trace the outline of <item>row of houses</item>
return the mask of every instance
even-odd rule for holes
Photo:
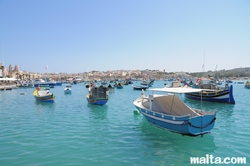
[[[95,71],[95,70],[88,72],[84,72],[75,74],[61,73],[43,73],[45,74],[29,72],[24,70],[19,70],[18,66],[16,64],[13,68],[11,63],[7,69],[2,63],[0,66],[0,78],[6,77],[24,80],[42,78],[42,77],[51,78],[55,80],[66,80],[70,78],[75,78],[79,77],[85,81],[92,80],[96,80],[100,79],[104,80],[117,79],[146,79],[150,78],[159,79],[165,79],[168,77],[188,77],[188,75],[184,72],[177,72],[169,74],[166,74],[165,71],[155,70],[147,70],[149,69],[142,70],[136,69],[138,70],[121,70]]]
[[[1,63],[0,66],[0,78],[7,77],[7,78],[24,79],[33,79],[40,78],[42,74],[38,73],[29,72],[24,70],[19,70],[18,66],[16,64],[13,68],[11,64],[10,64],[8,68],[5,67],[3,63]]]

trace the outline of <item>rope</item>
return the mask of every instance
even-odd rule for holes
[[[190,121],[188,123],[189,125],[195,128],[205,128],[213,123],[216,119],[215,117],[210,123],[205,126],[201,126],[203,127],[193,125]]]

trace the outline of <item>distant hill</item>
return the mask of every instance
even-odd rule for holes
[[[200,72],[198,72],[190,73],[190,75],[197,77],[204,75],[202,76],[208,76],[221,77],[219,78],[226,77],[250,77],[250,67],[247,67],[243,68],[237,68],[228,70],[222,69],[224,70],[212,71],[208,71],[204,73]]]

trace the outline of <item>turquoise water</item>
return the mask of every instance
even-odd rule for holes
[[[214,129],[210,133],[200,137],[196,137],[184,136],[164,130],[158,128],[149,124],[141,114],[134,114],[133,100],[140,96],[141,92],[132,89],[131,85],[124,86],[124,89],[115,89],[115,92],[110,93],[110,97],[108,103],[102,106],[89,105],[85,97],[87,90],[84,84],[77,84],[72,86],[72,94],[64,94],[63,90],[66,85],[58,86],[50,90],[56,95],[55,103],[36,103],[33,94],[34,89],[14,89],[11,91],[0,91],[0,166],[7,166],[25,165],[34,166],[77,165],[106,165],[110,166],[135,165],[190,165],[190,157],[205,157],[206,154],[211,154],[215,157],[247,157],[247,163],[250,163],[250,111],[249,107],[250,95],[250,90],[244,88],[244,85],[234,85],[234,96],[236,103],[235,105],[203,102],[203,110],[217,110],[217,118]],[[200,108],[200,102],[187,99],[183,97],[184,101],[192,107]],[[153,87],[164,87],[164,81],[156,81]],[[20,92],[25,92],[27,95],[20,95]]]

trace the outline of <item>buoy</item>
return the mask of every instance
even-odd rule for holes
[[[25,95],[27,93],[23,92],[20,92],[20,95]]]
[[[140,114],[140,111],[136,110],[134,110],[134,114]]]

